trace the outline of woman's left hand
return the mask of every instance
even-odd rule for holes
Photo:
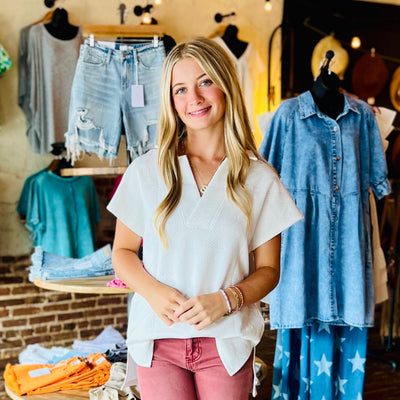
[[[178,307],[175,311],[174,316],[182,322],[186,322],[190,325],[194,326],[196,330],[201,330],[209,326],[221,318],[227,311],[227,307],[226,302],[223,296],[219,291],[214,293],[196,296],[189,299]]]

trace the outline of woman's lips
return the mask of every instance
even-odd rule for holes
[[[211,108],[211,106],[209,106],[200,110],[194,111],[189,113],[190,116],[200,116],[208,112]]]

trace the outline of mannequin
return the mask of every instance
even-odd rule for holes
[[[226,44],[235,56],[238,58],[244,53],[247,47],[248,43],[237,38],[238,30],[238,29],[235,25],[229,24],[231,25],[228,25],[222,37],[222,38]]]
[[[338,76],[333,72],[329,71],[329,66],[328,66],[330,59],[328,59],[327,65],[322,67],[320,75],[316,79],[312,87],[311,92],[312,96],[320,111],[335,120],[339,114],[343,111],[344,103],[344,98],[343,94],[339,92],[340,82],[341,82]]]
[[[77,35],[79,28],[76,26],[70,24],[68,20],[68,14],[66,10],[62,8],[59,8],[54,11],[51,21],[45,25],[46,30],[53,36],[58,39],[65,40],[69,40],[73,39]]]

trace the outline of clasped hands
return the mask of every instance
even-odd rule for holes
[[[166,325],[170,326],[177,322],[185,322],[190,325],[194,326],[195,330],[201,330],[209,326],[221,318],[227,311],[226,303],[220,292],[216,292],[208,294],[200,295],[187,299],[177,290],[165,284],[160,283],[146,298],[152,308]]]

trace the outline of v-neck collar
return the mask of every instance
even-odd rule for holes
[[[226,197],[226,178],[228,167],[228,161],[226,157],[217,169],[209,183],[205,192],[200,195],[195,178],[188,159],[186,155],[179,156],[182,178],[182,196],[180,202],[180,207],[185,223],[193,227],[198,227],[211,230],[221,210]]]

